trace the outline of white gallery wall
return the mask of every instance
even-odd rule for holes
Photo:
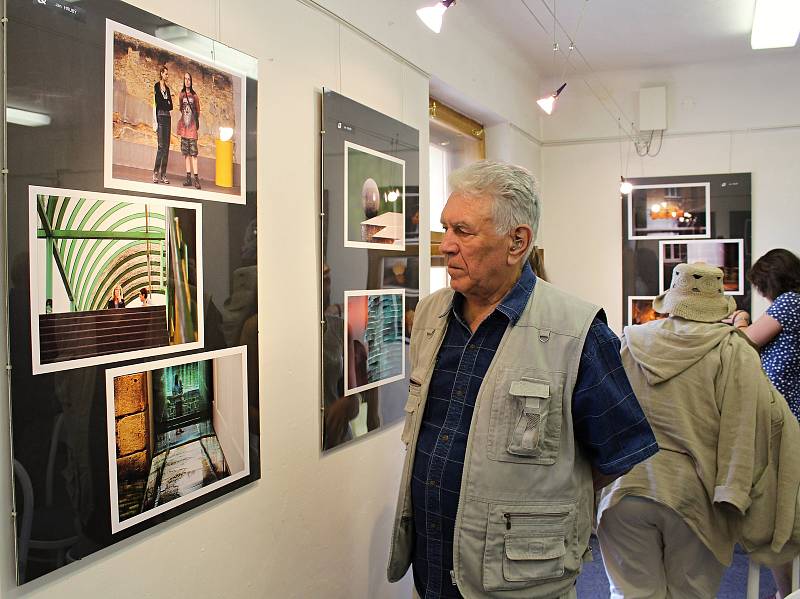
[[[258,138],[261,379],[262,480],[17,589],[13,572],[13,530],[8,518],[0,518],[0,597],[79,599],[113,596],[117,599],[151,597],[250,598],[407,599],[411,580],[389,586],[384,571],[403,453],[397,425],[321,457],[319,450],[319,249],[318,236],[320,95],[323,85],[420,130],[422,202],[428,198],[428,73],[447,90],[458,90],[462,103],[487,124],[487,155],[530,167],[542,180],[544,201],[540,240],[553,282],[605,306],[617,331],[621,320],[621,218],[618,180],[620,168],[616,125],[579,79],[570,82],[554,116],[541,120],[534,104],[539,89],[549,89],[505,41],[463,11],[452,11],[441,36],[433,36],[415,19],[416,0],[320,0],[321,7],[305,0],[197,0],[190,2],[138,0],[136,5],[259,58],[259,111]],[[626,175],[643,176],[752,171],[755,255],[779,245],[800,252],[797,157],[800,146],[800,88],[795,61],[774,53],[752,64],[695,66],[669,70],[606,74],[604,84],[633,116],[640,86],[667,84],[670,126],[659,157],[639,160],[632,152]],[[0,506],[10,506],[9,438],[5,431],[0,436]],[[8,405],[0,401],[0,423],[8,422]],[[423,209],[420,231],[428,231],[428,216]],[[0,395],[6,396],[5,380],[0,378]]]
[[[60,599],[170,597],[245,599],[260,598],[408,598],[411,578],[392,586],[386,582],[385,566],[403,455],[397,425],[321,457],[319,399],[319,249],[318,236],[320,95],[323,85],[420,130],[421,198],[428,205],[428,73],[434,73],[487,113],[530,131],[539,121],[526,108],[539,84],[534,75],[503,41],[490,37],[478,46],[469,37],[480,24],[453,19],[439,38],[425,30],[413,14],[417,4],[408,0],[362,2],[325,0],[324,8],[302,0],[196,0],[190,3],[158,0],[139,0],[137,6],[259,58],[258,146],[260,303],[262,480],[16,589],[13,568],[13,530],[9,518],[0,518],[0,598],[56,598]],[[11,505],[8,433],[1,432],[0,445],[0,505],[4,511]],[[524,136],[514,144],[515,159],[538,171],[539,150]],[[0,401],[0,422],[8,422],[8,405]],[[354,22],[367,36],[344,23],[336,15]],[[422,213],[421,231],[428,231],[427,213]],[[5,380],[0,378],[0,395],[6,396]]]
[[[589,83],[614,113],[617,104],[631,120],[638,122],[638,89],[664,84],[667,89],[667,130],[658,156],[639,158],[629,142],[619,143],[617,123],[581,78],[570,79],[553,115],[543,119],[542,163],[544,208],[540,229],[548,275],[555,284],[605,307],[613,330],[622,332],[622,238],[620,176],[643,177],[752,172],[752,236],[754,260],[774,247],[783,247],[800,254],[800,171],[797,167],[800,150],[800,81],[797,76],[798,58],[796,50],[754,53],[753,60],[685,66],[666,69],[601,73],[589,77]],[[766,304],[754,293],[754,313],[761,314]]]

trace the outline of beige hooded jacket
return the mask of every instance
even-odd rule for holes
[[[635,393],[656,436],[660,450],[654,457],[640,464],[603,491],[598,511],[598,524],[604,511],[628,494],[649,498],[675,510],[722,564],[730,564],[734,543],[739,542],[766,564],[789,560],[800,539],[797,504],[800,479],[800,430],[783,397],[775,390],[762,370],[758,354],[742,334],[726,324],[696,322],[674,317],[624,329],[621,352],[623,365]]]

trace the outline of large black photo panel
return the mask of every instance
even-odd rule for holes
[[[419,297],[419,132],[410,126],[332,91],[323,91],[321,272],[322,378],[321,401],[323,450],[330,450],[398,421],[404,414],[409,374],[406,364],[415,310]]]
[[[720,174],[635,178],[627,179],[634,187],[629,194],[622,195],[623,311],[623,325],[643,324],[652,320],[667,317],[654,312],[652,300],[670,287],[674,267],[681,263],[705,262],[723,270],[724,293],[734,298],[739,309],[749,310],[751,301],[750,286],[746,276],[751,264],[751,177],[749,173]]]
[[[256,59],[118,0],[59,3],[48,0],[8,0],[5,4],[6,86],[2,93],[7,123],[4,193],[9,280],[10,390],[18,576],[20,585],[244,486],[260,477],[258,372],[256,127],[257,121],[258,65]]]

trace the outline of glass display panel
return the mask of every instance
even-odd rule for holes
[[[653,311],[652,300],[670,286],[673,268],[679,263],[703,261],[723,269],[725,293],[734,297],[739,309],[750,310],[751,290],[746,276],[752,262],[751,237],[751,176],[748,172],[723,175],[704,175],[669,177],[629,178],[633,188],[629,194],[622,195],[623,255],[623,325],[640,324],[666,317]]]
[[[7,222],[12,447],[19,584],[27,582],[246,485],[260,478],[258,377],[256,125],[259,68],[256,59],[118,0],[74,2],[8,0],[5,4],[6,87],[3,97],[7,126],[4,194]]]
[[[419,296],[419,131],[332,91],[323,90],[321,270],[322,381],[321,398],[323,451],[338,447],[402,419],[408,390],[408,352],[414,314]]]

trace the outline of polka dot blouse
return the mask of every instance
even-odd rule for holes
[[[800,293],[794,292],[787,292],[780,295],[768,309],[767,313],[781,324],[782,328],[781,332],[762,349],[761,356],[763,367],[774,386],[782,393],[795,417],[800,418]]]

